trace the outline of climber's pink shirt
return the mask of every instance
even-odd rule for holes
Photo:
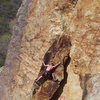
[[[45,65],[47,66],[46,71],[50,71],[56,66],[49,65]]]

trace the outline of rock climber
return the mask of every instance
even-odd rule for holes
[[[46,67],[46,69],[44,73],[39,77],[35,80],[36,82],[44,76],[44,75],[49,77],[53,79],[55,81],[57,81],[57,78],[56,80],[55,75],[52,74],[52,71],[56,68],[61,64],[59,61],[59,63],[55,65],[52,63],[51,65],[47,64],[47,65],[43,62],[44,67]]]

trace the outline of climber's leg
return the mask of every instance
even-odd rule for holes
[[[43,77],[44,76],[41,76],[39,77],[34,81],[37,81]]]
[[[52,77],[54,81],[58,81],[57,80],[54,74],[52,74]]]

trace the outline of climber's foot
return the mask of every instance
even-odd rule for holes
[[[39,80],[35,79],[35,82],[38,83],[38,81]]]
[[[39,85],[40,85],[40,82],[37,80],[35,80],[35,83]]]
[[[56,82],[59,80],[55,78],[54,79],[53,77],[53,81]]]

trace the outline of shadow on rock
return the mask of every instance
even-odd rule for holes
[[[63,89],[66,83],[67,83],[67,79],[68,75],[66,71],[71,59],[69,56],[69,54],[67,59],[65,59],[64,64],[64,79],[61,81],[60,86],[53,96],[50,100],[58,100],[58,99],[61,95],[63,91]]]

